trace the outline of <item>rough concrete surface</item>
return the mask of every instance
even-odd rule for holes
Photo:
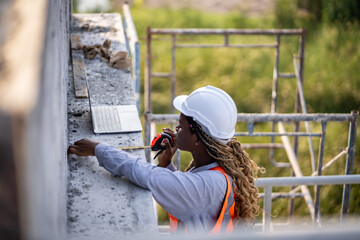
[[[151,192],[138,187],[131,183],[123,177],[114,177],[99,165],[95,157],[77,157],[72,154],[69,158],[68,205],[68,233],[69,239],[116,239],[130,238],[136,233],[157,233],[157,224]],[[131,76],[129,71],[124,71],[112,68],[97,56],[93,59],[85,59],[85,69],[90,91],[93,106],[100,105],[123,104],[135,104],[135,99]],[[85,137],[116,146],[143,146],[142,134],[140,132],[134,133],[110,134],[93,134],[88,98],[75,99],[73,84],[72,73],[70,72],[71,77],[68,84],[68,113],[69,139],[70,143]],[[82,44],[90,45],[101,44],[107,39],[111,39],[111,51],[126,51],[125,39],[123,33],[120,14],[75,14],[72,19],[72,34],[81,34]],[[133,150],[133,154],[145,160],[144,150]]]

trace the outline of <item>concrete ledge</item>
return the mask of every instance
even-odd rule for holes
[[[104,169],[99,166],[95,157],[81,157],[69,156],[68,206],[68,239],[97,239],[104,238],[109,239],[122,238],[137,233],[157,233],[158,229],[151,192],[140,188],[131,183],[124,178],[114,177]],[[92,98],[93,105],[106,104],[135,104],[134,91],[130,72],[111,68],[97,56],[93,59],[85,59],[85,69]],[[68,111],[69,139],[71,143],[85,137],[116,146],[142,146],[143,142],[141,133],[111,134],[94,135],[92,126],[88,98],[75,99],[71,68],[69,72],[70,77],[68,85]],[[125,39],[119,14],[77,14],[73,16],[72,34],[79,34],[83,44],[91,45],[102,44],[106,38],[111,40],[111,50],[116,51],[120,50],[126,51]],[[145,160],[144,150],[133,150],[133,154]]]

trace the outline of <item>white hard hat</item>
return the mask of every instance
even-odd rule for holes
[[[224,91],[218,88],[211,86],[205,86],[207,87],[202,87],[194,91],[189,95],[181,95],[175,98],[173,102],[175,108],[185,115],[193,118],[203,129],[208,135],[225,144],[234,136],[237,119],[237,108],[232,98]]]

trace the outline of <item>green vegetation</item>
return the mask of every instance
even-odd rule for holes
[[[145,66],[146,27],[159,28],[296,28],[303,27],[307,28],[304,79],[304,89],[308,113],[348,113],[352,110],[360,110],[360,43],[359,9],[358,1],[299,1],[279,0],[274,16],[246,17],[236,12],[221,14],[201,12],[190,9],[175,10],[146,8],[138,1],[131,9],[141,43],[141,66]],[[179,49],[176,53],[177,94],[187,94],[198,87],[209,84],[220,87],[229,93],[235,100],[239,112],[260,113],[270,111],[272,76],[274,61],[274,49]],[[348,124],[329,123],[327,129],[324,163],[328,162],[347,145]],[[321,196],[321,212],[323,217],[339,218],[342,194],[342,186],[322,187]],[[153,79],[153,112],[158,113],[168,113],[170,105],[170,85],[167,79]],[[294,112],[296,79],[281,79],[279,83],[278,104],[278,112]],[[170,39],[163,41],[153,41],[153,70],[157,72],[170,72]],[[248,150],[248,152],[258,165],[266,168],[266,174],[259,174],[259,177],[287,176],[291,174],[289,169],[276,168],[269,162],[269,150]],[[281,72],[293,72],[292,54],[297,54],[298,40],[293,37],[283,37],[282,42],[280,68]],[[306,138],[301,138],[299,146],[299,161],[304,175],[311,175],[310,157]],[[274,43],[275,37],[236,37],[229,40],[235,43]],[[360,187],[353,185],[352,189],[350,214],[360,214]],[[288,200],[273,200],[273,209],[278,212],[280,217],[287,216]],[[324,172],[325,175],[343,174],[345,170],[345,157]],[[295,199],[295,215],[308,216],[307,208],[303,199]],[[222,43],[223,39],[216,37],[209,39],[202,37],[181,39],[182,42],[193,42]],[[354,173],[360,174],[360,139],[358,136],[354,167]],[[270,142],[269,138],[239,138],[243,143]],[[284,150],[277,150],[275,156],[276,161],[283,162],[288,161]],[[317,159],[320,139],[314,138],[313,142]],[[255,130],[271,130],[269,125],[257,124]],[[183,169],[191,157],[188,153],[182,155]],[[311,124],[311,130],[321,132],[321,124]],[[166,221],[166,213],[159,211],[159,222]],[[239,124],[238,130],[245,131],[245,125]],[[273,191],[288,191],[287,187]],[[288,131],[292,131],[293,126],[288,125]],[[145,69],[141,68],[142,76]],[[345,7],[351,4],[351,9]]]

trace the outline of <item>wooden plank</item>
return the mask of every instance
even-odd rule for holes
[[[291,165],[296,177],[303,177],[303,174],[300,168],[297,158],[293,149],[291,146],[288,136],[281,136],[281,139],[285,148],[288,157]],[[315,210],[314,209],[314,204],[309,190],[307,186],[303,185],[300,186],[300,187],[303,194],[304,194],[304,198],[309,210],[312,220],[314,219]],[[280,133],[286,133],[285,127],[284,126],[282,122],[278,122],[278,128]]]
[[[81,39],[79,35],[71,35],[71,43],[72,61],[73,75],[74,83],[75,97],[78,98],[87,98],[88,96],[85,68],[84,60],[84,56],[83,52],[81,48]]]

